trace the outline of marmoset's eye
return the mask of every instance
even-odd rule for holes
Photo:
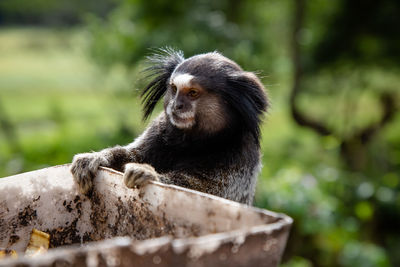
[[[199,92],[197,90],[193,89],[191,89],[188,93],[187,95],[191,98],[194,99],[198,97],[199,96]]]
[[[177,87],[173,84],[171,84],[171,88],[174,94],[175,93],[177,92]]]

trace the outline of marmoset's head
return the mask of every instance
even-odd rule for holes
[[[259,125],[261,121],[263,112],[267,109],[268,103],[264,88],[259,79],[253,73],[242,70],[238,64],[216,52],[197,55],[184,60],[182,52],[166,49],[148,58],[151,66],[146,69],[153,79],[143,91],[144,119],[150,115],[159,99],[164,96],[164,109],[169,122],[174,126],[185,131],[197,131],[203,134],[213,134],[228,128],[237,129],[237,127],[251,132],[258,141],[259,135]]]

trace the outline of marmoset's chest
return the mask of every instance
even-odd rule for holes
[[[181,171],[187,173],[213,173],[217,170],[220,171],[224,169],[238,168],[259,163],[259,148],[254,144],[245,142],[245,140],[237,140],[225,143],[205,143],[203,144],[195,143],[191,146],[189,142],[183,145],[177,144],[172,145],[161,140],[154,142],[152,146],[148,148],[143,155],[142,162],[149,164],[155,168],[157,172],[162,173],[173,171]]]

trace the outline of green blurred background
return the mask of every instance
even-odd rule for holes
[[[284,257],[282,266],[400,266],[400,117],[398,112],[400,96],[400,1],[344,0],[268,0],[191,0],[187,1],[105,0],[0,0],[0,177],[70,162],[74,154],[131,142],[147,125],[141,121],[141,108],[138,92],[144,83],[140,72],[144,59],[155,48],[170,46],[183,50],[187,57],[199,53],[217,50],[236,61],[245,69],[258,72],[268,90],[273,105],[262,128],[263,170],[258,183],[255,206],[289,214],[295,221]]]

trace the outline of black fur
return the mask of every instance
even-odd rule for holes
[[[248,149],[249,145],[254,150],[254,154],[257,154],[257,147],[256,143],[250,144],[249,140],[244,139],[242,133],[233,131],[224,131],[215,136],[207,138],[199,138],[196,133],[193,135],[187,134],[178,129],[174,128],[168,121],[163,121],[154,128],[154,134],[149,137],[143,146],[143,150],[157,152],[155,153],[143,153],[143,158],[139,159],[141,163],[147,163],[153,166],[158,172],[163,173],[170,171],[180,171],[184,170],[189,173],[192,170],[205,171],[212,170],[216,168],[231,168],[242,154],[243,151]],[[250,156],[248,153],[246,156]]]
[[[237,75],[231,75],[227,78],[229,87],[221,89],[221,97],[227,100],[229,106],[234,110],[247,131],[249,131],[257,141],[260,139],[260,126],[263,114],[267,109],[268,103],[264,93],[261,89],[258,84],[239,72]]]
[[[152,56],[148,57],[148,63],[150,66],[143,71],[147,73],[147,77],[152,79],[148,85],[144,89],[142,93],[142,102],[144,106],[144,113],[143,118],[146,119],[150,116],[155,107],[157,103],[164,95],[167,89],[167,82],[169,78],[174,70],[176,66],[184,60],[182,51],[176,51],[170,48],[166,48],[164,49],[160,49],[158,53],[153,54]]]

